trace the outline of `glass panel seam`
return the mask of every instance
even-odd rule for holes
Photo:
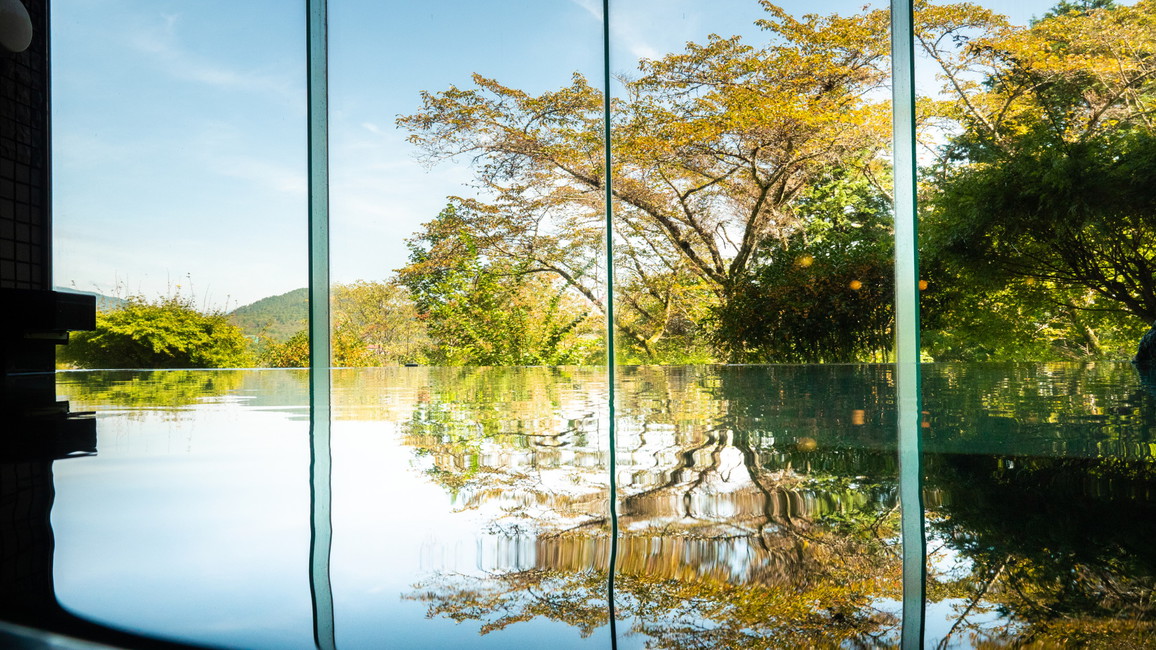
[[[901,646],[906,649],[922,648],[924,640],[926,553],[922,504],[920,366],[916,168],[913,2],[909,0],[891,0],[892,101],[894,186],[895,372],[900,480],[901,529],[903,556],[903,609]]]
[[[330,574],[332,540],[331,495],[332,462],[330,432],[331,372],[329,278],[328,95],[327,0],[306,0],[308,192],[309,333],[310,445],[310,544],[309,579],[313,614],[314,644],[321,650],[335,649],[334,610]]]

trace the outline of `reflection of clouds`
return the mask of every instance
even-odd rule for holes
[[[151,404],[98,409],[98,455],[55,465],[56,496],[51,517],[55,536],[55,588],[61,604],[76,614],[145,633],[229,647],[269,647],[311,639],[309,594],[302,559],[308,554],[308,448],[305,422],[290,422],[283,414],[244,409],[239,403],[219,402],[173,408],[160,399]],[[84,404],[83,388],[73,398]]]

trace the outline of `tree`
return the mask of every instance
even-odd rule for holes
[[[940,63],[952,102],[941,102],[941,114],[961,128],[950,142],[934,178],[926,227],[929,253],[954,258],[989,275],[1055,284],[1057,296],[1082,295],[1068,306],[1075,310],[1125,312],[1147,323],[1156,320],[1156,193],[1156,136],[1151,115],[1156,105],[1156,3],[1143,0],[1131,7],[1092,2],[1071,11],[1062,6],[1027,29],[1011,28],[1001,17],[976,9],[943,19],[955,25],[941,35],[919,34],[923,50]],[[962,47],[949,46],[949,35],[964,43]],[[924,7],[924,11],[945,12],[943,8]]]
[[[930,280],[929,290],[921,293],[922,345],[924,352],[937,361],[1039,361],[1105,358],[1120,359],[1130,356],[1145,325],[1130,315],[1087,308],[1096,305],[1096,294],[1085,288],[1060,286],[1050,281],[1039,281],[1033,277],[1011,278],[963,260],[938,256],[921,260],[921,275]]]
[[[422,361],[429,343],[423,323],[419,319],[406,288],[394,282],[373,282],[360,280],[353,283],[333,285],[331,295],[332,311],[331,340],[333,365],[339,367],[372,367]],[[303,328],[284,342],[266,341],[260,349],[258,364],[267,367],[307,367],[309,363],[309,331]]]
[[[230,323],[223,311],[197,311],[191,300],[178,294],[151,301],[139,296],[130,297],[119,309],[97,315],[96,330],[73,334],[70,343],[59,350],[61,361],[83,368],[206,368],[245,367],[252,364],[248,341],[239,328]]]
[[[305,368],[309,366],[310,357],[309,344],[309,330],[300,330],[283,342],[269,341],[262,347],[258,356],[257,364],[261,367],[274,368]]]
[[[362,359],[354,359],[352,352],[346,354],[348,363],[339,365],[375,366],[422,361],[430,343],[424,324],[419,318],[415,305],[407,288],[395,281],[383,282],[371,282],[360,280],[353,283],[334,286],[332,299],[335,342],[348,343],[362,350]]]
[[[851,17],[809,15],[797,20],[766,0],[762,1],[767,17],[758,23],[770,36],[763,46],[747,45],[738,38],[711,37],[705,44],[688,43],[685,51],[641,64],[639,77],[621,80],[624,92],[612,104],[616,257],[620,310],[616,327],[644,356],[655,357],[658,341],[708,316],[703,308],[732,298],[769,238],[788,235],[798,224],[791,203],[832,165],[869,169],[882,164],[876,154],[886,146],[888,113],[885,103],[869,99],[885,82],[887,13],[874,11]],[[581,293],[592,307],[605,311],[596,273],[602,240],[603,134],[602,93],[577,74],[568,87],[534,96],[475,74],[473,88],[422,93],[422,109],[398,120],[430,162],[473,155],[478,181],[488,200],[471,202],[465,222],[481,254],[522,261],[528,270],[550,272]]]
[[[1097,9],[1116,8],[1116,3],[1112,0],[1061,0],[1057,4],[1050,9],[1040,20],[1063,15],[1069,14],[1074,12],[1086,15]]]
[[[794,207],[802,226],[785,239],[771,238],[761,249],[745,282],[734,289],[734,294],[717,309],[716,343],[732,360],[744,362],[807,362],[863,360],[891,350],[893,317],[892,224],[889,201],[866,178],[836,168],[800,196]]]
[[[569,365],[593,360],[600,347],[599,326],[588,318],[589,313],[564,286],[519,260],[492,259],[482,254],[472,231],[464,225],[473,211],[471,204],[451,203],[410,242],[410,264],[399,271],[400,280],[411,290],[434,345],[429,353],[432,362],[451,365]]]
[[[614,149],[617,329],[628,355],[655,360],[671,347],[687,349],[721,323],[713,338],[731,358],[787,359],[845,358],[863,354],[862,341],[820,352],[813,341],[804,353],[790,344],[815,336],[824,324],[807,315],[825,311],[827,292],[790,292],[795,306],[774,324],[778,335],[757,337],[736,316],[782,308],[782,289],[804,284],[789,258],[807,238],[803,200],[833,168],[867,180],[881,190],[889,109],[877,92],[886,80],[886,13],[794,18],[765,0],[767,42],[759,46],[716,36],[659,59],[643,61],[637,77],[623,79],[609,116]],[[925,177],[925,259],[943,269],[979,265],[988,278],[1055,286],[1064,303],[1038,315],[1039,330],[1071,320],[1054,338],[1077,342],[1062,349],[1098,350],[1091,324],[1098,310],[1121,311],[1151,322],[1156,304],[1152,199],[1148,190],[1156,178],[1150,117],[1154,75],[1152,1],[1117,8],[1107,0],[1063,3],[1029,28],[1013,27],[1005,17],[974,5],[916,3],[917,44],[940,68],[943,93],[920,100],[921,140],[936,156]],[[482,197],[466,201],[461,223],[484,258],[517,260],[527,271],[553,273],[596,308],[606,311],[598,273],[602,236],[602,93],[579,76],[560,90],[532,95],[478,75],[473,86],[423,94],[422,109],[398,120],[430,162],[471,155]],[[847,326],[879,341],[881,311]],[[956,276],[941,275],[942,288]]]

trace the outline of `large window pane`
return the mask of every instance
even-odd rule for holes
[[[658,646],[675,646],[694,638],[730,648],[752,642],[778,646],[897,642],[901,631],[894,380],[890,367],[870,364],[891,359],[893,310],[888,16],[886,9],[853,3],[772,7],[739,1],[713,4],[613,2],[615,93],[616,270],[620,372],[618,409],[621,539],[618,604],[627,626]]]
[[[279,2],[248,3],[238,8],[227,3],[169,2],[86,3],[53,2],[53,186],[56,283],[68,289],[100,293],[115,298],[138,297],[147,301],[176,297],[203,311],[226,311],[305,285],[305,177],[303,12]],[[101,300],[101,307],[111,308],[116,300]]]
[[[1155,313],[1150,287],[1156,256],[1151,207],[1151,66],[1153,9],[1150,3],[983,2],[976,6],[928,7],[918,13],[921,93],[924,97],[921,262],[928,285],[923,304],[923,354],[938,363],[924,365],[924,454],[928,541],[927,643],[1060,646],[1074,642],[1123,648],[1149,643],[1153,565],[1149,544],[1152,516],[1151,372],[1128,363]]]
[[[95,292],[120,341],[96,347],[102,355],[68,359],[70,364],[95,368],[241,366],[254,363],[246,333],[255,339],[265,324],[238,321],[244,332],[227,322],[226,311],[305,285],[305,167],[304,14],[297,5],[278,2],[59,2],[52,5],[53,204],[56,284],[67,290]],[[307,428],[300,416],[307,397],[303,373],[187,369],[150,372],[76,372],[59,374],[58,393],[76,411],[95,411],[95,453],[48,462],[47,505],[52,511],[52,534],[47,540],[53,605],[41,618],[82,636],[116,629],[197,643],[252,647],[302,646],[312,639],[306,559],[309,545]],[[39,435],[68,451],[93,451],[91,441],[71,441],[50,423]],[[75,335],[69,352],[80,348],[84,337]]]
[[[606,379],[603,344],[601,151],[601,15],[571,2],[492,2],[360,3],[333,0],[330,37],[335,364],[348,367],[336,371],[333,437],[333,584],[338,646],[372,646],[385,637],[398,644],[494,647],[608,645],[606,575],[608,565]],[[373,343],[365,354],[341,355],[346,339]]]

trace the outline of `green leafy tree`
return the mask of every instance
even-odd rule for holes
[[[956,96],[940,105],[942,115],[959,127],[932,179],[925,229],[928,255],[950,258],[991,278],[1035,282],[1054,287],[1057,302],[1074,310],[1127,313],[1146,324],[1156,320],[1156,186],[1156,136],[1151,117],[1156,101],[1156,3],[1142,0],[1131,7],[1092,2],[1058,9],[1026,29],[1011,28],[1002,18],[977,9],[951,16],[955,46],[948,48],[944,39],[920,35],[923,50],[940,63],[947,92]]]
[[[958,259],[924,258],[920,273],[930,281],[929,290],[922,293],[922,344],[925,354],[937,361],[1024,361],[1083,360],[1100,358],[1121,359],[1131,356],[1145,327],[1141,321],[1119,311],[1096,309],[1104,301],[1088,289],[1075,288],[1033,278],[1011,278],[971,266]]]
[[[361,366],[375,366],[424,361],[424,355],[430,344],[424,323],[418,317],[416,307],[406,287],[394,281],[374,282],[360,280],[352,283],[335,285],[332,296],[334,336],[337,354],[348,362],[340,365]],[[353,348],[362,350],[354,355]],[[343,351],[347,344],[350,348],[348,352]]]
[[[1057,16],[1069,14],[1074,12],[1080,14],[1086,15],[1094,10],[1101,9],[1116,8],[1116,3],[1112,0],[1062,0],[1044,14],[1041,20]]]
[[[400,280],[411,290],[433,343],[429,356],[433,363],[453,365],[568,365],[593,361],[601,347],[596,323],[589,318],[589,312],[564,286],[522,262],[489,259],[481,253],[471,232],[463,226],[463,214],[471,212],[471,206],[452,202],[410,242],[410,264],[399,271]]]
[[[260,351],[257,362],[259,366],[271,368],[303,368],[308,367],[310,358],[309,349],[309,330],[300,330],[285,341],[280,343],[275,341],[267,342]]]
[[[298,332],[283,343],[270,342],[263,348],[258,358],[259,366],[272,368],[301,368],[308,367],[310,362],[309,335],[307,329]],[[369,367],[380,365],[377,357],[364,341],[347,328],[339,328],[332,331],[331,338],[332,367]]]
[[[331,292],[332,314],[331,342],[334,367],[373,367],[423,361],[428,342],[423,323],[419,320],[413,303],[406,288],[394,282],[373,282],[360,280],[353,283],[334,285]],[[305,367],[309,365],[309,332],[301,328],[285,341],[263,340],[258,356],[258,364],[267,367]],[[308,299],[303,308],[308,309]]]
[[[944,253],[966,258],[972,265],[1015,278],[1033,278],[1067,288],[1085,288],[1098,296],[1087,308],[1128,312],[1148,323],[1156,319],[1156,244],[1156,200],[1150,188],[1156,187],[1156,139],[1149,135],[1112,133],[1097,137],[1093,143],[1066,144],[1046,137],[1019,139],[1017,150],[951,176],[936,199],[943,211],[931,236]]]
[[[624,88],[611,107],[618,304],[616,329],[644,358],[658,359],[663,338],[702,335],[710,306],[734,297],[767,241],[790,234],[798,225],[791,204],[833,165],[865,169],[883,166],[876,153],[888,146],[889,109],[873,92],[887,83],[887,12],[871,10],[852,17],[809,15],[797,19],[772,3],[763,0],[765,41],[752,46],[738,37],[711,37],[704,43],[689,43],[684,51],[641,62],[638,77],[621,80]],[[469,156],[476,162],[476,179],[489,195],[467,218],[479,254],[517,261],[527,268],[551,273],[581,293],[591,307],[606,312],[597,276],[586,271],[596,267],[602,250],[604,180],[602,93],[576,73],[570,85],[535,96],[476,74],[471,87],[423,93],[421,109],[398,120],[430,162]]]
[[[744,362],[820,362],[864,360],[886,354],[892,344],[891,326],[893,321],[892,232],[889,201],[867,178],[836,169],[810,188],[795,203],[795,212],[802,226],[784,239],[774,238],[764,243],[745,282],[735,287],[734,294],[717,309],[717,344],[732,360]]]
[[[239,328],[231,323],[223,312],[215,311],[204,312],[195,308],[191,299],[175,295],[151,301],[139,296],[131,297],[118,309],[97,315],[96,330],[74,334],[69,344],[59,349],[60,360],[67,364],[83,368],[213,368],[248,367],[252,361],[248,341]]]

